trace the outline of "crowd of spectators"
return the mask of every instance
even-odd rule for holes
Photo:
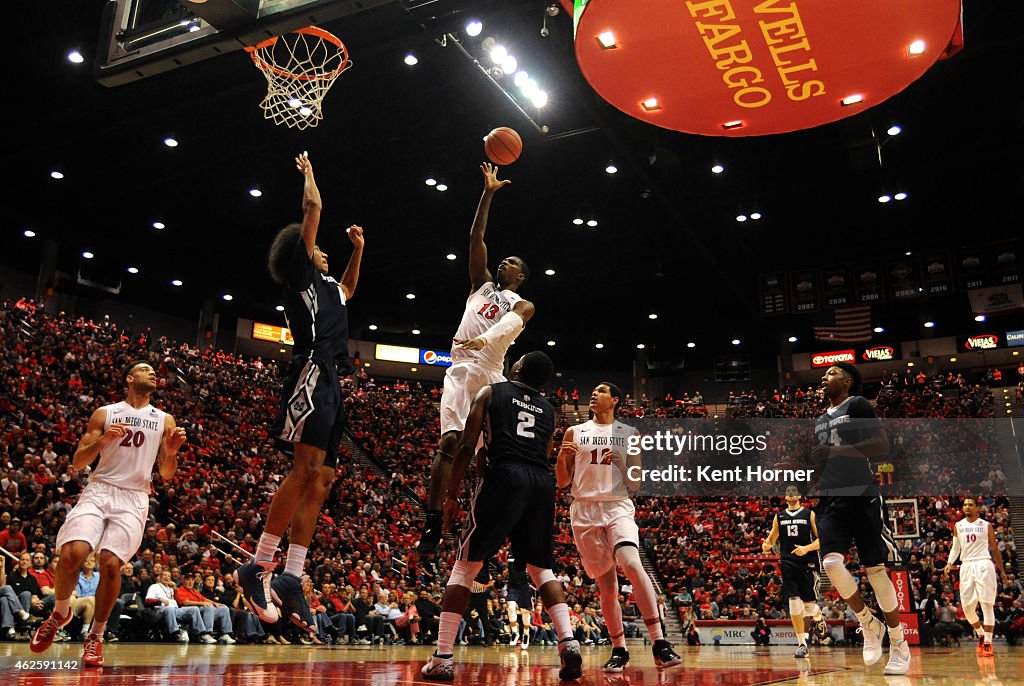
[[[123,398],[119,371],[129,359],[152,359],[161,379],[157,400],[189,433],[176,476],[167,483],[155,476],[150,520],[139,554],[122,570],[123,596],[108,629],[115,638],[267,643],[316,642],[371,643],[430,642],[436,635],[440,597],[452,558],[418,561],[407,555],[417,538],[422,500],[438,436],[437,387],[419,383],[377,382],[362,371],[344,384],[353,454],[343,456],[308,556],[306,590],[317,620],[318,634],[303,638],[287,626],[261,624],[244,606],[231,574],[255,548],[270,498],[291,466],[267,435],[281,389],[277,364],[157,338],[148,331],[130,332],[106,318],[100,322],[44,312],[25,300],[0,305],[0,545],[18,558],[0,579],[0,638],[24,637],[52,607],[55,533],[89,477],[71,467],[71,455],[93,408]],[[688,617],[784,617],[776,560],[756,554],[778,502],[771,499],[662,499],[638,498],[637,514],[643,543],[672,606]],[[920,535],[903,539],[919,595],[956,593],[953,581],[940,573],[957,504],[949,499],[920,499]],[[572,539],[566,491],[556,503],[555,542],[556,573],[565,585],[575,630],[584,641],[606,641],[594,582],[583,574]],[[459,639],[486,644],[511,637],[502,590],[508,581],[509,551],[504,548],[489,565],[490,577],[479,581],[480,602],[467,612]],[[811,415],[821,411],[815,393],[786,389],[733,406],[742,416]],[[703,398],[691,397],[633,404],[626,416],[705,417]],[[84,572],[74,605],[77,618],[67,634],[75,637],[90,623],[98,571]],[[1009,563],[1017,556],[1004,500],[984,503]],[[550,619],[538,608],[521,618],[538,644],[549,641]],[[630,633],[638,633],[638,613],[623,578],[621,600]],[[967,417],[980,416],[985,396],[961,392]],[[830,596],[822,607],[828,616],[843,617],[842,602]],[[920,393],[911,401],[931,410],[948,406]],[[899,412],[888,395],[879,412]],[[1019,609],[1019,591],[1008,602]]]

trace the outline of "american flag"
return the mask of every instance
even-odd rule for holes
[[[871,341],[872,331],[870,305],[859,305],[839,308],[834,311],[835,326],[814,326],[815,338],[820,341],[853,343]]]

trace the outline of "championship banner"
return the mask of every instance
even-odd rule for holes
[[[960,288],[965,290],[988,287],[993,285],[988,268],[988,259],[985,252],[979,248],[963,248],[958,253],[958,279]]]
[[[917,298],[922,294],[920,266],[917,260],[912,257],[889,262],[886,269],[890,298],[895,300]]]
[[[850,269],[846,266],[825,267],[822,271],[822,278],[824,285],[824,297],[825,305],[829,307],[844,306],[852,303],[851,290]]]
[[[979,314],[994,315],[1018,312],[1024,310],[1024,291],[1020,283],[986,288],[975,289],[968,291],[968,295],[972,312]]]
[[[994,267],[995,285],[1001,285],[1016,284],[1020,283],[1020,264],[1018,260],[1018,246],[1015,244],[1010,243],[994,246],[992,251],[994,255]]]
[[[820,276],[817,270],[800,270],[792,273],[791,279],[792,301],[792,311],[799,314],[806,313],[817,313],[821,308]]]
[[[759,284],[760,302],[762,316],[785,314],[789,312],[786,284],[785,272],[773,272],[759,275]]]
[[[883,270],[880,264],[873,263],[871,264],[863,265],[855,270],[854,280],[855,296],[856,302],[864,304],[882,301],[883,291],[883,283],[882,278]]]
[[[923,257],[925,293],[929,295],[943,295],[951,292],[953,283],[950,258],[944,254],[928,254]]]

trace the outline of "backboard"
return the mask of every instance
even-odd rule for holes
[[[110,0],[104,9],[95,77],[102,85],[115,86],[134,81],[254,45],[265,39],[306,26],[316,25],[389,3],[395,0]]]

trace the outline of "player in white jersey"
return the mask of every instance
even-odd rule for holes
[[[995,622],[994,606],[998,590],[996,582],[997,569],[1002,583],[1007,586],[1008,581],[1000,552],[997,545],[993,528],[989,522],[981,518],[977,501],[974,497],[966,497],[962,506],[965,517],[955,523],[953,540],[944,573],[949,573],[953,562],[960,557],[960,598],[965,617],[973,626],[979,639],[977,654],[990,658],[993,654],[991,643]],[[980,602],[984,621],[978,621],[977,607]]]
[[[629,654],[626,648],[621,609],[618,603],[618,564],[631,584],[643,619],[652,640],[655,663],[660,670],[679,664],[681,660],[663,634],[656,592],[639,556],[639,531],[634,517],[635,509],[628,492],[638,488],[640,482],[627,479],[627,465],[640,465],[640,456],[627,456],[627,442],[638,430],[615,420],[614,412],[623,394],[613,383],[602,382],[591,393],[590,404],[594,419],[567,429],[558,456],[556,468],[556,484],[563,488],[570,485],[573,498],[570,514],[574,538],[584,569],[597,582],[601,607],[613,648],[611,657],[604,666],[605,672],[622,672],[629,662]]]
[[[51,645],[57,632],[71,620],[70,599],[79,577],[79,569],[86,558],[95,552],[98,557],[100,580],[95,597],[95,615],[84,645],[83,663],[89,667],[103,666],[102,638],[109,615],[119,595],[121,583],[121,567],[133,557],[142,541],[148,512],[153,466],[157,464],[162,477],[169,480],[177,470],[177,453],[186,438],[184,429],[177,427],[172,416],[150,405],[151,394],[157,389],[157,375],[150,363],[140,360],[127,365],[123,374],[129,390],[124,401],[102,407],[93,412],[73,458],[73,466],[81,471],[100,457],[76,505],[68,514],[55,540],[60,555],[55,577],[55,607],[49,618],[39,626],[32,638],[29,648],[34,652],[43,652]]]
[[[440,440],[431,471],[426,522],[417,550],[421,553],[435,553],[447,523],[442,514],[455,451],[462,432],[473,400],[480,389],[491,384],[505,381],[503,373],[505,356],[509,347],[533,315],[535,309],[532,303],[521,298],[517,291],[529,275],[529,269],[521,257],[507,256],[497,267],[497,279],[492,275],[487,266],[487,248],[484,241],[491,201],[495,192],[512,181],[497,179],[498,168],[486,163],[480,166],[484,179],[484,188],[470,232],[469,263],[471,289],[460,325],[453,340],[452,365],[446,372],[440,407]]]

